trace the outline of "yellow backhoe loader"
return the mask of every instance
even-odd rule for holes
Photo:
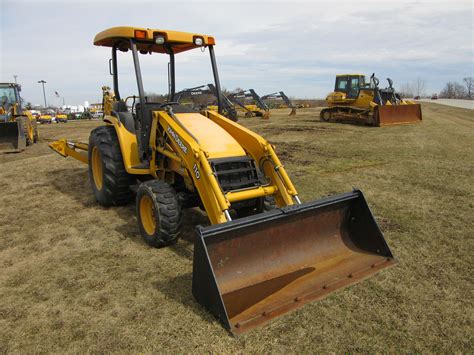
[[[222,95],[214,49],[215,37],[200,34],[130,27],[115,27],[98,33],[93,41],[95,45],[108,47],[112,49],[111,70],[113,77],[113,91],[104,87],[104,125],[92,130],[88,143],[71,142],[64,139],[51,143],[50,147],[64,157],[70,156],[87,164],[93,194],[100,205],[109,206],[126,204],[135,196],[137,221],[142,237],[151,246],[162,247],[175,243],[180,235],[183,209],[200,206],[208,216],[211,226],[197,227],[194,248],[192,292],[197,301],[208,309],[232,334],[240,334],[310,301],[321,298],[341,288],[358,282],[396,262],[361,192],[357,190],[307,203],[301,203],[297,192],[271,144],[257,134],[222,115]],[[208,110],[201,113],[175,102],[175,55],[194,49],[209,53],[218,103],[218,112]],[[144,91],[139,56],[157,53],[169,55],[169,96],[164,102],[150,102]],[[129,108],[121,98],[117,73],[118,57],[132,52],[138,93],[136,103]]]
[[[322,109],[320,113],[320,119],[327,122],[332,121],[339,122],[358,123],[375,126],[384,126],[406,124],[421,122],[422,118],[421,106],[409,100],[402,99],[395,91],[392,80],[388,78],[389,87],[382,89],[379,88],[379,81],[373,73],[370,78],[370,82],[366,83],[365,75],[359,74],[342,74],[336,76],[335,90],[327,96],[326,101],[329,107]]]
[[[19,152],[24,150],[26,146],[37,142],[39,136],[37,124],[35,117],[28,111],[22,109],[22,101],[20,96],[21,86],[15,83],[0,83],[0,152]]]

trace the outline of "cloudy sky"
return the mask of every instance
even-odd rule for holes
[[[124,25],[185,31],[213,35],[216,39],[216,52],[222,84],[225,88],[253,88],[261,94],[283,90],[290,96],[302,98],[324,97],[333,87],[335,74],[350,72],[370,74],[374,71],[384,84],[386,77],[391,77],[398,87],[419,77],[424,78],[427,84],[427,94],[440,91],[447,81],[462,81],[462,77],[473,76],[473,2],[469,0],[431,1],[393,1],[376,0],[309,2],[286,1],[282,2],[232,1],[209,2],[199,1],[178,2],[148,1],[54,1],[0,0],[0,82],[13,81],[13,75],[17,75],[25,99],[38,105],[43,102],[41,86],[36,82],[42,79],[47,81],[46,92],[48,103],[59,104],[63,100],[55,98],[54,90],[63,96],[67,104],[100,101],[102,85],[112,83],[108,70],[109,49],[91,45],[95,34],[106,28]],[[201,85],[212,81],[208,54],[198,50],[177,56],[177,87],[183,88]],[[142,58],[145,90],[159,93],[166,92],[167,73],[165,56],[154,55]],[[135,93],[131,57],[128,53],[120,57],[121,95]]]

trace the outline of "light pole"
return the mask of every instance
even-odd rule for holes
[[[45,92],[44,84],[47,82],[43,80],[39,80],[41,81],[38,81],[38,83],[41,83],[43,88],[43,92],[44,100],[45,110],[47,107]]]

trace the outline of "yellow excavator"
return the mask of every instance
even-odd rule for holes
[[[373,73],[368,84],[364,75],[360,74],[341,74],[336,76],[335,87],[334,91],[329,94],[326,99],[328,107],[322,109],[320,113],[320,119],[327,122],[332,121],[339,122],[358,123],[375,126],[384,126],[417,123],[422,121],[421,105],[408,100],[404,100],[398,95],[393,87],[393,82],[389,77],[387,79],[389,86],[383,89],[379,88],[379,81]]]
[[[22,100],[20,96],[21,86],[16,83],[0,83],[0,152],[20,152],[24,150],[26,146],[37,142],[39,138],[37,123],[35,117],[28,111],[22,109]]]
[[[264,119],[270,119],[270,112],[269,108],[262,99],[255,91],[254,89],[250,89],[230,94],[226,97],[234,104],[236,109],[245,112],[245,117],[251,117],[255,116]],[[247,103],[245,102],[248,98],[252,103]]]
[[[87,164],[92,191],[98,203],[104,206],[124,205],[135,199],[138,227],[145,242],[158,248],[175,243],[180,236],[185,208],[200,207],[207,213],[211,226],[197,226],[194,244],[192,292],[197,301],[209,310],[232,334],[240,334],[313,300],[322,298],[341,288],[359,282],[396,262],[361,192],[357,190],[307,203],[301,203],[298,193],[271,144],[256,133],[223,116],[222,95],[215,54],[215,38],[202,34],[133,27],[114,27],[99,33],[94,38],[94,45],[111,48],[111,66],[114,90],[104,87],[104,124],[91,131],[88,143],[73,142],[64,139],[51,143],[50,147],[64,157],[70,156]],[[209,54],[218,104],[218,112],[207,110],[202,113],[175,101],[175,56],[191,50]],[[143,85],[140,56],[157,53],[169,56],[169,95],[162,103],[149,100]],[[120,96],[118,73],[118,58],[125,56],[127,52],[132,54],[138,94],[134,104],[129,107]]]

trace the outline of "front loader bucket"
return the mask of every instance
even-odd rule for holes
[[[407,104],[405,105],[393,105],[377,106],[375,112],[376,124],[379,126],[397,125],[402,124],[417,123],[422,121],[421,104]]]
[[[18,152],[24,150],[26,147],[26,139],[23,127],[19,121],[15,122],[6,122],[0,123],[0,152]]]
[[[356,283],[395,263],[393,256],[361,192],[356,191],[300,205],[296,205],[226,223],[203,228],[198,226],[194,251],[193,274],[193,294],[197,301],[215,315],[232,334],[239,334],[266,323],[272,319],[316,299],[320,299],[339,289]]]

